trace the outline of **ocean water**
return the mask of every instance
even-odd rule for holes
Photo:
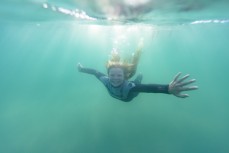
[[[10,0],[1,0],[0,5],[0,125],[0,153],[7,153],[229,153],[229,105],[228,101],[229,67],[229,16],[228,1],[194,0],[164,0],[160,1],[140,0],[117,0],[85,1],[69,0],[64,2],[56,0],[26,0],[22,1]],[[135,50],[139,41],[144,40],[143,53],[139,63],[137,73],[143,73],[143,83],[154,83],[165,84],[169,83],[177,72],[187,73],[197,80],[198,90],[189,92],[190,98],[181,99],[171,95],[142,93],[131,102],[125,103],[110,97],[104,86],[94,77],[77,71],[77,63],[80,62],[83,66],[93,68],[106,73],[105,64],[112,49],[116,49],[125,57],[130,56]]]

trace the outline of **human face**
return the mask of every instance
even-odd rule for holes
[[[121,85],[124,81],[124,72],[122,68],[121,68],[113,67],[115,68],[110,68],[108,75],[110,80],[111,85],[115,87],[117,87]]]

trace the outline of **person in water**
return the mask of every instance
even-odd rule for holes
[[[142,47],[138,47],[138,48],[135,53],[134,53],[130,62],[126,60],[122,61],[117,51],[112,50],[110,61],[109,59],[106,65],[108,75],[102,73],[90,68],[87,68],[83,67],[79,62],[78,65],[78,71],[81,72],[91,74],[95,76],[104,84],[108,91],[111,96],[122,101],[127,102],[128,102],[135,98],[140,92],[151,93],[155,93],[174,94],[172,95],[182,98],[190,97],[189,96],[188,94],[183,94],[180,92],[185,91],[186,91],[198,89],[198,86],[186,86],[196,81],[195,79],[192,79],[188,81],[184,81],[190,76],[188,74],[179,79],[181,73],[179,72],[171,83],[163,85],[161,84],[141,84],[142,79],[142,75],[140,73],[133,82],[128,80],[136,73],[137,67],[138,62],[142,52]]]

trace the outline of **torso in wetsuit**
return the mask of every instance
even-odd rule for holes
[[[93,69],[85,68],[81,68],[81,72],[82,72],[95,75],[105,86],[107,89],[110,95],[115,98],[125,102],[129,102],[130,101],[138,95],[138,93],[142,92],[151,93],[164,93],[169,94],[168,91],[168,85],[149,84],[144,84],[136,83],[133,81],[131,81],[125,80],[121,86],[117,87],[113,87],[110,82],[108,76],[107,76],[104,74]]]
[[[104,84],[108,91],[111,96],[115,98],[126,102],[130,101],[135,97],[136,97],[138,93],[136,92],[130,92],[132,88],[136,87],[135,86],[135,84],[136,83],[125,80],[122,85],[121,85],[118,87],[114,87],[110,82],[108,77],[107,76],[103,76],[98,79]]]

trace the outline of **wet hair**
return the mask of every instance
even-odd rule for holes
[[[142,51],[140,50],[142,49],[138,49],[132,56],[133,57],[129,60],[121,60],[120,56],[118,52],[114,50],[111,53],[111,57],[108,61],[106,65],[108,75],[110,70],[112,68],[119,68],[123,69],[124,73],[124,75],[125,79],[129,79],[133,76],[135,75],[137,69],[137,65]]]

